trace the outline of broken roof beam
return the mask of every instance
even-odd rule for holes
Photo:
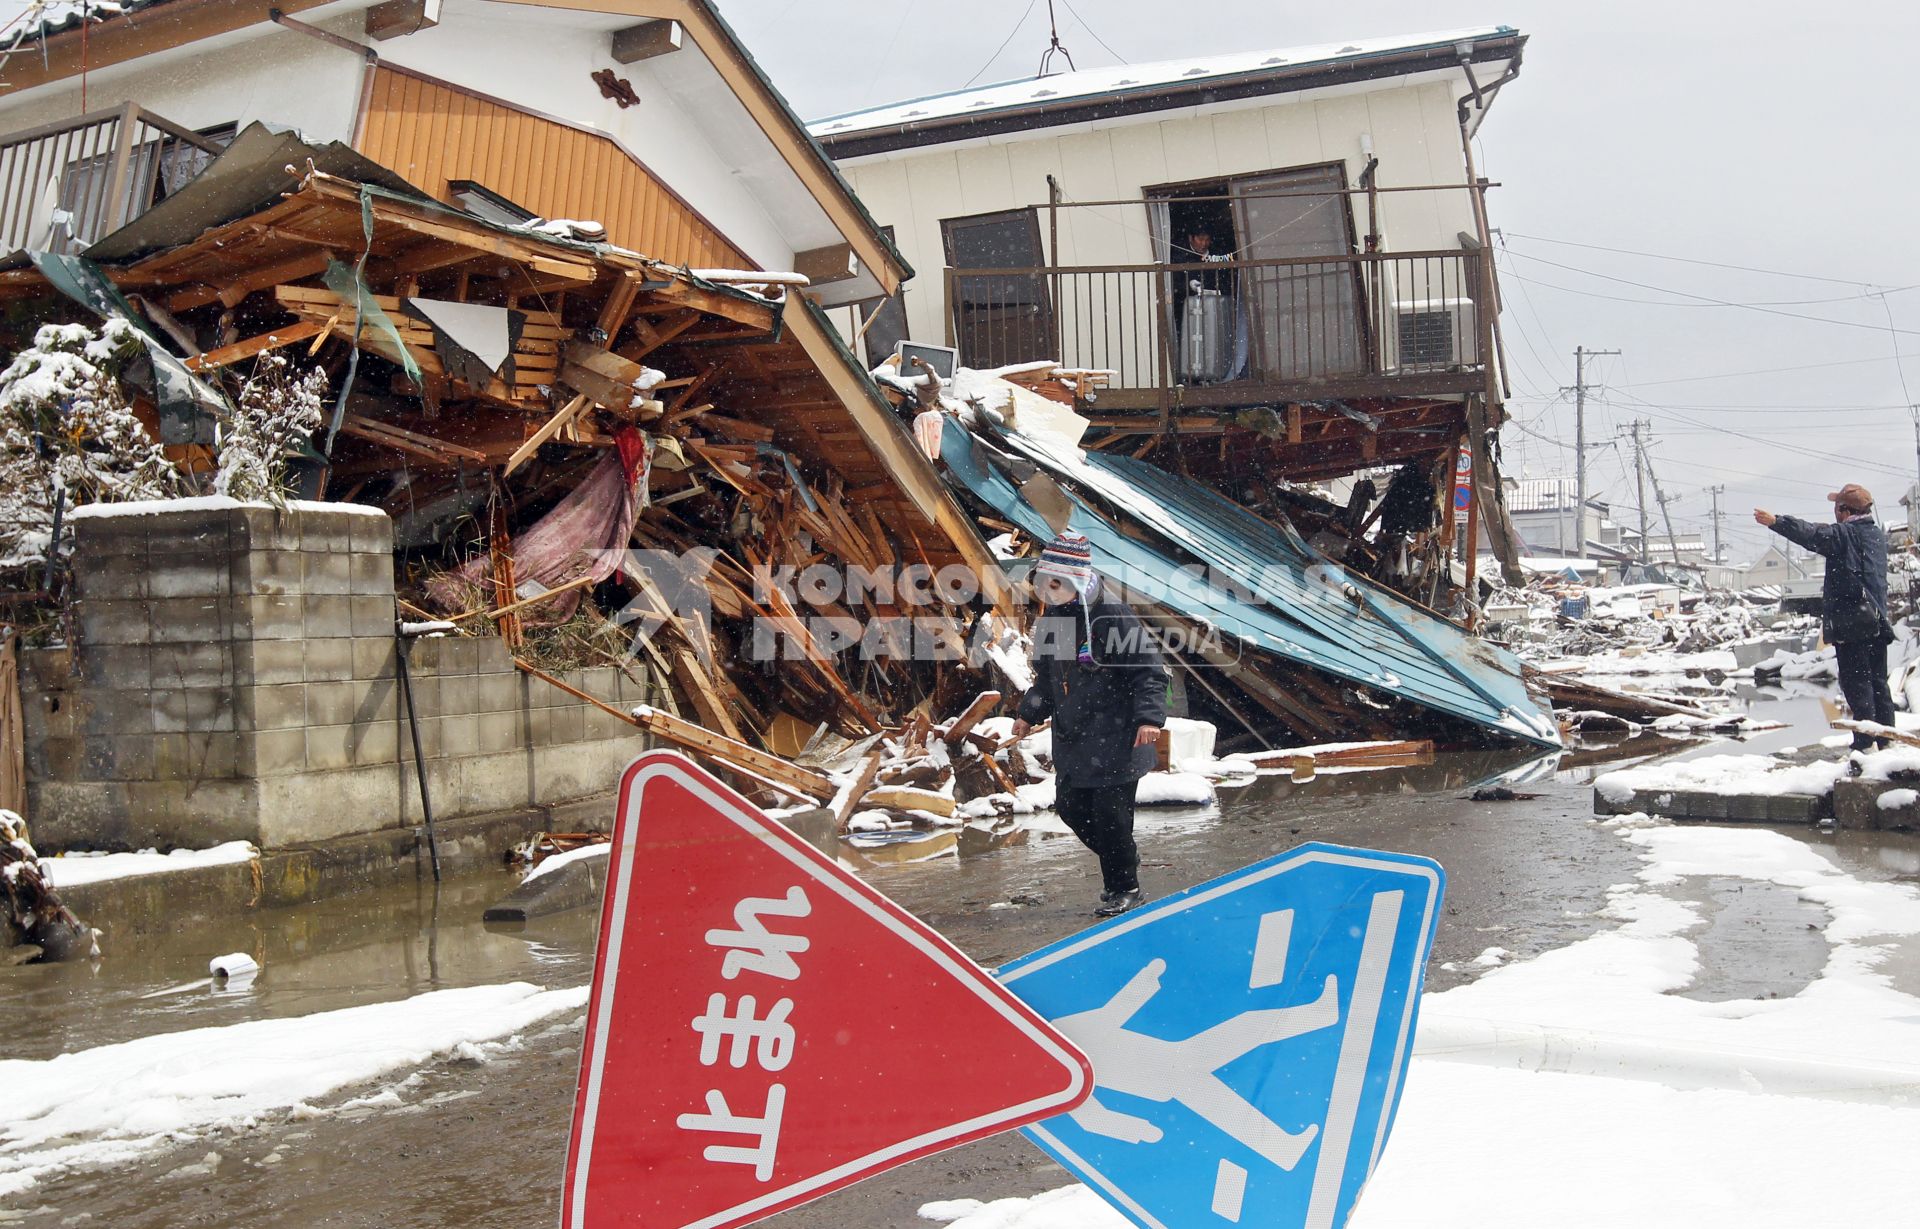
[[[530,272],[558,278],[597,280],[598,270],[593,253],[579,252],[529,236],[525,238],[509,235],[442,209],[373,195],[368,203],[376,222],[423,236],[497,255],[525,266]],[[325,200],[360,207],[359,185],[317,172],[311,175],[301,190]]]
[[[322,249],[223,278],[218,285],[203,283],[175,293],[166,300],[168,311],[178,312],[217,302],[228,309],[236,306],[249,295],[282,283],[293,282],[320,274],[334,258],[332,250]]]
[[[664,408],[656,401],[651,401],[639,386],[648,371],[646,367],[600,347],[572,341],[564,347],[558,374],[560,382],[587,396],[607,410],[621,417],[632,419],[659,417]]]
[[[342,420],[341,432],[395,449],[425,456],[445,464],[454,464],[463,459],[489,465],[491,459],[487,453],[443,440],[360,414],[347,413]]]
[[[715,316],[752,327],[763,333],[773,330],[776,306],[750,296],[707,289],[678,281],[670,281],[663,285],[648,285],[646,298],[653,303],[692,308],[710,316]]]
[[[188,371],[198,372],[227,366],[275,349],[309,339],[327,330],[327,323],[304,320],[255,337],[197,355],[184,360]]]
[[[636,362],[685,333],[705,318],[698,311],[685,310],[657,321],[650,321],[639,315],[632,315],[630,323],[639,340],[615,351],[623,357]],[[610,345],[614,338],[608,329]]]

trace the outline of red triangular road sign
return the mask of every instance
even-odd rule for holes
[[[948,942],[677,753],[653,752],[636,759],[622,778],[567,1171],[562,1229],[727,1229],[802,1203],[892,1166],[1071,1109],[1090,1092],[1091,1068],[1077,1049]]]

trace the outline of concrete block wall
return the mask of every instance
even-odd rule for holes
[[[81,514],[73,521],[76,609],[72,645],[26,652],[23,662],[30,816],[37,842],[51,849],[197,846],[234,838],[280,848],[420,822],[419,790],[397,684],[391,521],[377,510],[330,504],[296,504],[287,510],[203,499],[165,510]],[[515,669],[498,638],[433,638],[413,642],[409,659],[435,818],[485,814],[589,796],[613,788],[620,770],[646,743],[638,730]],[[621,708],[648,701],[647,688],[608,666],[567,675],[568,682]]]

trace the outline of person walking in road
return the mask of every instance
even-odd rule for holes
[[[1154,767],[1156,745],[1166,720],[1166,666],[1144,625],[1125,603],[1104,595],[1088,538],[1068,530],[1044,549],[1031,579],[1044,611],[1035,622],[1033,637],[1034,684],[1020,700],[1013,732],[1023,738],[1039,723],[1051,718],[1057,813],[1099,860],[1104,889],[1096,916],[1116,916],[1145,902],[1138,880],[1139,858],[1133,832],[1137,781]]]
[[[1822,618],[1824,638],[1835,646],[1840,688],[1854,720],[1893,727],[1895,719],[1888,674],[1888,647],[1895,636],[1888,616],[1886,536],[1874,516],[1872,495],[1859,484],[1848,484],[1827,496],[1834,505],[1834,524],[1817,524],[1755,508],[1754,520],[1776,533],[1825,557]],[[1851,742],[1855,750],[1887,745],[1888,740],[1856,731]]]

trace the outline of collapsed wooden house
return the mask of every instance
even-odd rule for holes
[[[201,380],[275,350],[293,350],[324,365],[337,392],[336,437],[309,469],[309,496],[373,504],[394,514],[402,552],[427,562],[435,545],[488,556],[481,602],[509,612],[502,634],[518,639],[518,619],[542,620],[569,590],[623,574],[640,614],[672,631],[680,614],[633,550],[704,557],[703,588],[724,635],[758,623],[776,630],[778,657],[755,663],[743,644],[710,645],[705,630],[638,640],[704,726],[732,737],[767,741],[781,715],[810,729],[822,721],[864,732],[928,697],[908,654],[833,656],[809,631],[817,618],[958,617],[952,608],[913,611],[867,592],[849,610],[832,601],[796,611],[787,586],[757,581],[755,573],[823,564],[882,573],[905,561],[932,573],[955,564],[994,578],[984,546],[894,414],[806,298],[776,275],[728,274],[751,291],[609,246],[490,224],[390,186],[339,178],[308,166],[274,202],[177,243],[113,238],[57,268],[90,267],[178,338],[219,340],[180,359]],[[547,576],[521,583],[513,539],[600,463],[619,457],[624,434],[647,461],[624,487],[635,507],[617,538],[579,543]],[[8,295],[49,294],[45,260],[0,275]],[[263,132],[243,135],[226,158],[287,151]],[[187,464],[209,465],[211,436],[176,446]],[[144,235],[165,237],[163,208],[145,218]],[[483,336],[492,323],[511,348],[489,352]]]
[[[571,5],[305,4],[151,0],[40,25],[19,45],[1,80],[0,232],[17,254],[0,274],[17,348],[41,319],[124,317],[139,331],[157,375],[138,408],[174,460],[190,470],[211,466],[223,383],[271,352],[326,370],[331,417],[305,467],[301,495],[380,506],[393,514],[404,590],[422,612],[505,633],[559,620],[591,585],[609,615],[666,632],[627,639],[690,715],[722,734],[778,744],[825,721],[853,732],[901,715],[946,677],[944,664],[916,670],[887,654],[836,653],[817,642],[814,619],[919,615],[966,629],[950,602],[907,611],[884,591],[797,611],[787,589],[755,578],[819,564],[876,571],[962,567],[983,579],[982,611],[1004,602],[983,540],[821,311],[895,290],[911,273],[711,6],[698,0]],[[608,533],[533,577],[520,546],[597,472],[620,469],[627,514],[596,525]],[[680,619],[670,558],[696,557],[720,643]],[[781,656],[757,661],[738,642],[756,625],[773,628]],[[466,590],[424,582],[478,558],[483,582]],[[217,49],[221,73],[181,71]]]
[[[304,496],[378,506],[392,515],[410,618],[497,631],[512,644],[589,606],[644,633],[604,638],[660,684],[671,712],[641,718],[653,733],[698,742],[700,727],[729,742],[734,763],[816,798],[820,780],[753,757],[757,746],[790,756],[822,725],[850,738],[959,709],[990,686],[1012,691],[980,643],[1007,650],[1011,592],[979,526],[1024,515],[937,471],[925,447],[847,347],[828,312],[897,300],[909,268],[710,7],[699,0],[596,0],[592,5],[335,5],[302,21],[305,5],[153,0],[85,26],[43,27],[39,62],[15,59],[0,90],[0,119],[22,129],[0,140],[0,236],[25,251],[0,269],[16,335],[40,319],[123,318],[142,336],[155,375],[138,409],[183,468],[211,466],[223,384],[269,353],[290,355],[327,372],[331,415],[303,469]],[[1316,672],[1198,678],[1253,697],[1196,695],[1195,704],[1267,741],[1404,733],[1447,705],[1351,702]],[[1386,460],[1351,409],[1295,406],[1272,424],[1179,419],[1161,402],[1151,439],[1182,469],[1264,430],[1310,452],[1352,442],[1360,460]],[[1456,399],[1406,427],[1424,465],[1447,465],[1470,407]],[[1472,693],[1450,720],[1492,730],[1524,702],[1483,679],[1452,677],[1438,691]],[[178,66],[217,44],[232,71],[202,81]],[[775,579],[818,568],[842,583],[806,597]],[[1141,451],[1127,422],[1099,422],[1111,451]],[[838,631],[904,625],[910,639],[848,642]],[[1084,409],[1113,378],[1087,370],[1075,382]],[[972,577],[973,588],[947,593],[925,581],[948,570]],[[1491,385],[1484,360],[1461,378]],[[885,584],[846,586],[856,570]],[[530,73],[525,46],[552,72]]]

